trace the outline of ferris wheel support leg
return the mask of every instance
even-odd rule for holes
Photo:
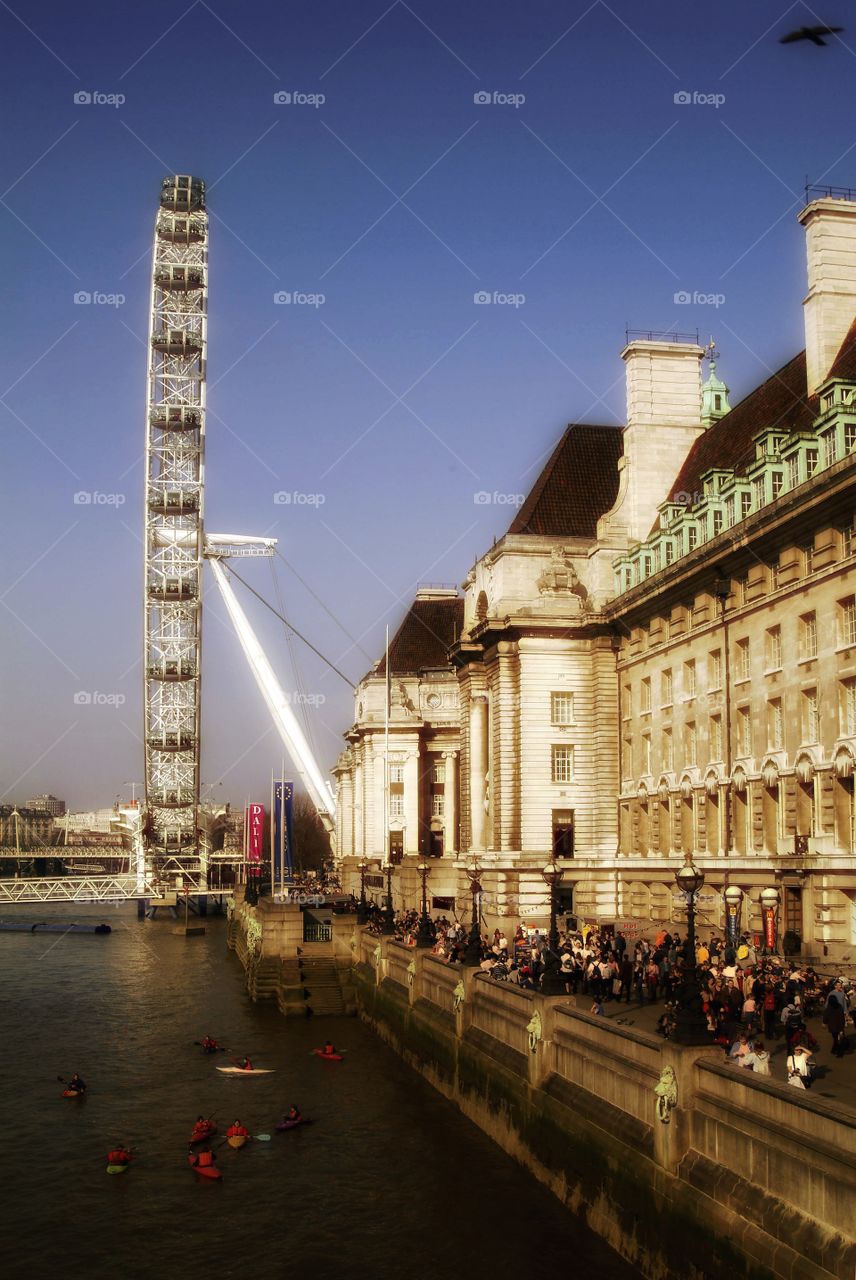
[[[210,557],[209,563],[254,676],[290,757],[314,803],[323,824],[333,838],[335,832],[335,803],[326,786],[300,726],[248,620],[237,599],[223,567],[216,557]]]

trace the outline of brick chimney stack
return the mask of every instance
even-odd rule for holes
[[[856,315],[856,201],[823,197],[808,204],[798,216],[806,232],[808,293],[804,301],[804,311],[808,393],[814,394],[827,375]]]

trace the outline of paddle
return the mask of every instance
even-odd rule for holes
[[[349,1050],[345,1048],[336,1048],[334,1052],[341,1055],[346,1054]],[[310,1051],[310,1056],[317,1056],[323,1052],[323,1050],[316,1050],[318,1049]]]

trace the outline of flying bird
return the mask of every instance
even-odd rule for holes
[[[826,46],[827,42],[822,37],[826,35],[838,34],[844,30],[843,28],[826,26],[816,26],[814,27],[803,27],[780,38],[780,43],[789,43],[807,40],[819,46]]]

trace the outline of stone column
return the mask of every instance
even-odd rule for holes
[[[383,738],[379,737],[374,744],[372,763],[372,805],[371,824],[367,834],[367,851],[369,856],[381,856],[384,862],[388,855],[388,834],[386,828],[387,815],[385,804],[385,759]]]
[[[454,751],[442,752],[445,765],[444,794],[444,854],[449,854],[458,851],[459,838],[458,833],[458,753]]]
[[[470,777],[471,847],[473,851],[483,851],[485,847],[486,817],[484,804],[485,794],[485,779],[488,768],[488,705],[486,695],[477,695],[472,698],[470,713]]]
[[[418,750],[409,750],[406,756],[404,767],[404,788],[405,854],[419,854],[419,757]]]

